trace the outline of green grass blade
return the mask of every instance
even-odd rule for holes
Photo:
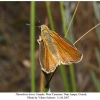
[[[71,20],[67,30],[65,34],[65,38],[67,36],[69,29],[73,20],[76,13],[77,9],[79,5],[79,1],[78,3],[75,10]]]
[[[72,91],[75,92],[77,91],[76,86],[75,76],[74,71],[74,67],[71,63],[71,65],[69,65],[69,67],[71,78],[72,87]],[[63,26],[64,33],[66,33],[66,28],[65,30],[66,26],[64,25],[66,25],[65,21],[66,23],[64,13],[63,4],[61,1],[60,3],[61,15],[62,19],[62,23],[64,23]],[[72,18],[68,28],[67,31],[68,32],[70,26],[74,17],[79,4],[79,2],[74,12],[74,14]],[[67,35],[66,37],[67,34],[65,34],[65,38],[67,38]],[[67,84],[68,84],[68,83],[67,82]]]
[[[72,63],[70,66],[69,64],[69,67],[71,78],[72,87],[72,91],[75,92],[77,91],[75,78],[74,67]]]
[[[96,46],[95,48],[95,52],[97,59],[99,67],[100,69],[100,52],[98,48]]]
[[[70,92],[69,84],[68,81],[68,76],[66,74],[65,68],[64,67],[66,66],[60,65],[60,70],[63,82],[64,86],[66,92]]]
[[[64,10],[63,6],[63,2],[61,0],[60,3],[60,7],[61,15],[63,27],[64,34],[66,31],[66,20]]]
[[[55,30],[54,27],[54,25],[51,13],[49,5],[49,3],[50,2],[46,1],[46,5],[48,16],[50,24],[51,29],[54,30]]]
[[[70,90],[67,76],[65,70],[64,66],[62,65],[60,65],[60,70],[63,82],[65,89],[66,92],[70,92]],[[63,2],[61,0],[60,2],[60,8],[62,21],[63,25],[63,30],[65,34],[66,31],[66,22],[64,12],[63,6]]]
[[[91,70],[90,73],[92,80],[97,91],[100,92],[100,83],[95,74],[93,70]]]
[[[35,71],[35,57],[34,59],[35,55],[35,2],[33,1],[31,1],[31,6],[30,11],[31,9],[30,18],[30,25],[31,23],[32,27],[30,27],[30,53],[31,67],[31,92],[34,92],[35,90],[35,73],[34,75]]]
[[[69,87],[68,84],[67,86],[68,82],[66,77],[65,79],[66,75],[64,67],[60,66],[61,74],[63,80],[64,88],[65,86],[65,91],[68,91],[69,93]],[[56,29],[54,27],[54,23],[53,22],[51,13],[50,9],[49,4],[50,3],[46,2],[47,11],[48,15],[51,28],[52,30]]]

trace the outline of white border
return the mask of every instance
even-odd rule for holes
[[[4,93],[0,93],[0,100],[37,100],[35,99],[40,100],[48,100],[46,99],[52,100],[56,100],[54,99],[59,100],[100,100],[100,92],[96,93],[90,93],[86,92],[88,93],[82,92],[69,92],[71,93],[65,92],[51,92],[47,93],[41,92],[35,92],[37,93],[33,92],[18,92],[14,93],[16,92],[12,93],[6,93],[8,92]]]

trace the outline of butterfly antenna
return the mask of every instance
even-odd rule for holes
[[[74,45],[86,35],[91,31],[96,28],[96,27],[100,25],[100,23],[98,24],[92,28],[88,31],[82,36],[77,40],[75,41]]]
[[[27,23],[24,25],[32,26],[34,25],[32,25]]]

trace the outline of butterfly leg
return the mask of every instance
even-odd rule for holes
[[[37,38],[37,41],[40,45],[40,42],[42,39],[40,35],[38,40]]]

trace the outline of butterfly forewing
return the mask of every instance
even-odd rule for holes
[[[83,55],[79,52],[73,44],[67,40],[64,39],[59,36],[56,32],[52,31],[50,33],[52,37],[55,42],[53,43],[56,43],[57,46],[56,46],[59,53],[60,58],[63,64],[68,64],[72,62],[72,63],[76,62],[75,63],[79,62],[82,58]]]

